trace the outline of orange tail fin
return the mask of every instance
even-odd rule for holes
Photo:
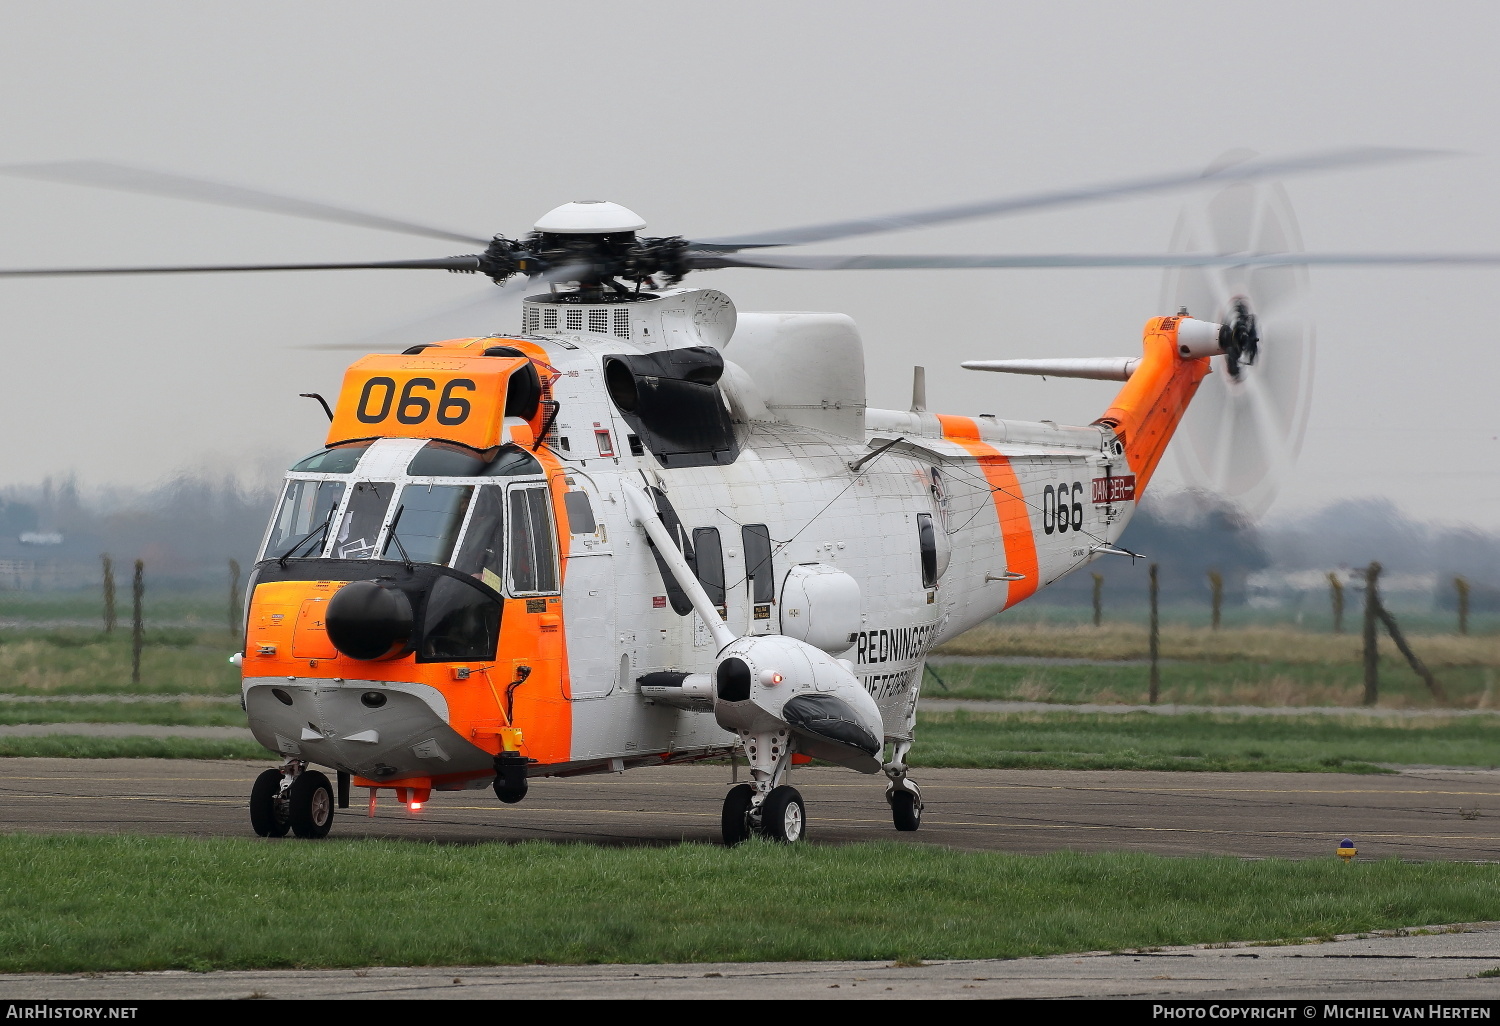
[[[1208,357],[1185,357],[1179,353],[1178,330],[1182,316],[1156,317],[1147,322],[1143,334],[1143,358],[1111,405],[1095,423],[1111,428],[1123,441],[1127,462],[1136,479],[1136,494],[1143,492],[1202,380],[1210,371]]]

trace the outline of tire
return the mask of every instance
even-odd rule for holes
[[[897,789],[892,792],[889,797],[894,825],[897,831],[908,832],[916,831],[920,827],[921,815],[921,803],[916,795],[903,789]]]
[[[721,817],[721,832],[723,843],[727,846],[736,846],[750,837],[749,814],[754,790],[750,784],[741,783],[731,788],[725,797]]]
[[[331,827],[335,808],[335,801],[332,787],[327,777],[322,772],[307,770],[295,778],[288,792],[289,817],[292,830],[297,837],[311,839],[321,838],[327,835]]]
[[[805,838],[807,821],[805,803],[797,790],[787,785],[782,785],[772,790],[762,805],[761,816],[761,833],[767,839],[785,843],[795,843]]]
[[[257,777],[252,788],[249,804],[251,825],[257,835],[263,837],[280,837],[285,835],[291,826],[283,805],[279,815],[277,797],[280,791],[282,774],[279,770],[268,769]]]

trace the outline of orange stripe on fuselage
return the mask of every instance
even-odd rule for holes
[[[1024,499],[1019,480],[1008,458],[980,438],[978,426],[973,419],[959,416],[938,415],[946,439],[962,446],[975,458],[991,487],[1004,547],[1006,570],[1024,575],[1022,579],[1009,582],[1005,609],[1031,596],[1038,588],[1039,565],[1029,507]]]

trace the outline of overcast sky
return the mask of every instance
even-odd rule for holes
[[[569,199],[609,198],[637,210],[653,233],[708,237],[1203,166],[1233,147],[1275,156],[1362,143],[1464,150],[1462,158],[1293,179],[1287,185],[1308,250],[1500,250],[1500,5],[1478,3],[832,3],[376,3],[0,3],[0,163],[99,157],[227,180],[475,232],[521,234],[546,210]],[[144,279],[0,281],[4,384],[0,486],[74,470],[86,485],[152,482],[185,465],[240,467],[316,449],[326,428],[322,413],[297,392],[335,393],[349,355],[294,347],[359,338],[490,286],[478,276],[369,271]],[[1497,270],[1313,270],[1319,353],[1307,442],[1273,515],[1355,496],[1387,496],[1413,515],[1500,528],[1500,433],[1495,402]],[[930,409],[1086,424],[1104,409],[1114,385],[1019,379],[961,371],[961,359],[1132,353],[1160,298],[1159,271],[700,272],[690,283],[726,290],[741,309],[828,309],[852,314],[866,339],[870,404],[905,408],[913,362],[927,365]],[[463,246],[181,202],[0,177],[0,267],[159,262],[376,259],[448,255]],[[827,252],[1164,251],[1184,197],[1174,195],[826,245]],[[481,321],[472,332],[516,328]]]

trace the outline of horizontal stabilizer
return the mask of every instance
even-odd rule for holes
[[[966,361],[961,365],[966,369],[1016,374],[1122,381],[1128,380],[1140,361],[1138,357],[1097,357],[1093,358],[1064,358],[1017,360]]]

